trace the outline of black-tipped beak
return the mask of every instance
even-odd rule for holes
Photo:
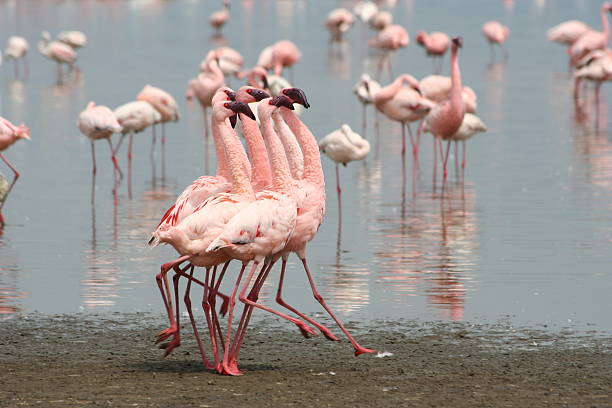
[[[236,93],[232,91],[228,90],[225,90],[226,95],[228,96],[229,100],[234,101],[236,100]]]
[[[368,92],[369,94],[370,90],[369,83],[366,81],[362,84],[364,84],[364,87],[367,93]]]
[[[265,76],[264,74],[262,77],[263,86],[265,89],[269,89],[269,84],[267,78],[266,74]]]
[[[463,40],[461,36],[456,36],[458,37],[454,37],[452,41],[453,41],[453,45],[454,44],[460,48],[462,48],[463,44]]]
[[[237,123],[237,115],[233,115],[229,117],[230,123],[232,128],[236,128],[235,127]]]
[[[308,103],[306,95],[304,91],[298,88],[287,88],[282,90],[282,94],[283,94],[290,98],[294,103],[298,103],[302,105],[306,108],[310,107],[309,103]]]
[[[291,110],[295,110],[292,101],[286,96],[281,94],[275,97],[270,100],[270,104],[274,105],[278,107],[285,107]]]
[[[413,89],[417,92],[422,96],[422,92],[418,86],[413,86]]]
[[[240,102],[230,102],[228,108],[235,112],[236,114],[241,113],[247,116],[253,120],[257,120],[254,114],[248,105],[244,103]]]
[[[272,97],[268,94],[268,93],[262,90],[258,89],[251,89],[250,88],[249,93],[256,101],[260,101],[264,99]]]

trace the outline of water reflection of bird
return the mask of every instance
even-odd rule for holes
[[[373,38],[368,42],[371,47],[380,49],[383,51],[383,55],[380,61],[378,69],[378,75],[380,75],[385,65],[386,65],[389,73],[389,77],[393,77],[391,62],[391,57],[394,52],[409,45],[409,36],[405,28],[399,25],[388,25],[383,29]]]

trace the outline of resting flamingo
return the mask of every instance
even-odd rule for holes
[[[364,24],[368,24],[369,22],[374,16],[378,11],[378,6],[370,0],[366,0],[364,1],[360,1],[355,4],[353,8],[354,14],[359,17]]]
[[[565,45],[570,46],[581,36],[587,32],[592,30],[589,26],[582,22],[577,20],[569,20],[550,28],[547,32],[547,39],[550,41]]]
[[[97,105],[93,102],[89,102],[85,110],[80,113],[76,124],[81,132],[90,139],[92,156],[92,178],[95,179],[96,171],[95,147],[94,142],[101,139],[107,139],[111,153],[111,157],[114,167],[114,171],[121,174],[115,154],[115,150],[112,144],[111,137],[114,133],[121,132],[122,128],[111,109],[105,106]],[[92,183],[92,195],[91,199],[93,204],[94,198],[94,187]]]
[[[442,60],[450,45],[450,39],[448,35],[442,32],[436,32],[428,33],[424,31],[418,31],[415,38],[416,43],[425,48],[427,55],[432,58],[433,71],[436,73],[440,73],[442,66]],[[436,67],[436,60],[437,58],[439,63]]]
[[[374,100],[374,96],[381,88],[380,84],[376,81],[372,79],[368,74],[362,74],[358,82],[354,85],[353,91],[359,100],[362,104],[363,109],[362,114],[362,133],[365,135],[367,128],[367,105],[372,104]]]
[[[30,140],[29,129],[23,124],[16,126],[6,119],[0,116],[0,157],[11,170],[15,174],[10,184],[0,203],[0,227],[4,225],[4,219],[2,215],[2,209],[11,190],[20,176],[20,174],[16,169],[6,158],[2,152],[18,140],[23,139]]]
[[[462,123],[465,112],[462,99],[461,75],[459,67],[458,56],[458,50],[462,45],[463,42],[460,36],[452,39],[451,56],[451,68],[450,66],[452,86],[449,99],[435,105],[425,119],[424,125],[438,141],[440,146],[440,153],[443,157],[444,177],[443,189],[446,184],[447,176],[447,163],[452,137],[458,130]],[[442,140],[448,140],[446,152],[445,155],[442,150]],[[433,153],[437,156],[437,152]]]
[[[66,64],[70,67],[70,71],[76,69],[75,62],[77,57],[76,53],[72,47],[64,43],[57,41],[52,41],[49,33],[45,31],[42,34],[42,38],[38,45],[39,52],[44,56],[57,62],[58,72],[58,82],[62,79],[61,65]]]
[[[7,42],[7,47],[4,53],[7,59],[13,59],[14,63],[14,67],[15,77],[19,76],[18,64],[18,60],[22,59],[24,68],[24,76],[26,79],[29,75],[29,70],[26,57],[27,52],[29,49],[29,45],[27,41],[24,37],[18,36],[10,36]]]
[[[608,2],[604,2],[600,9],[600,13],[603,31],[599,32],[600,31],[589,30],[577,39],[571,46],[568,51],[570,58],[570,65],[575,67],[579,60],[585,56],[590,52],[599,49],[603,49],[607,47],[610,35],[610,29],[607,14],[612,12],[612,3]]]
[[[354,23],[354,17],[351,12],[344,8],[338,8],[329,12],[325,21],[325,25],[331,36],[330,38],[330,42],[342,42],[342,35],[350,29]]]
[[[284,68],[286,67],[290,68],[301,59],[301,52],[294,42],[287,40],[281,40],[268,47],[263,50],[258,59],[257,66],[261,66],[267,70],[271,70],[276,75],[281,75]]]
[[[390,59],[393,52],[405,47],[409,44],[409,36],[406,30],[401,25],[389,25],[383,29],[373,38],[369,40],[369,45],[372,47],[382,49],[384,54],[380,61],[378,70],[379,75],[385,63],[388,67],[390,76],[392,76],[391,62]]]
[[[58,41],[62,42],[70,46],[75,50],[84,47],[87,43],[87,37],[83,32],[79,31],[72,30],[70,31],[63,31],[59,33],[57,37]]]
[[[490,21],[483,24],[482,29],[484,35],[490,45],[491,55],[491,59],[494,60],[494,45],[497,44],[501,47],[504,53],[504,58],[508,57],[507,49],[503,45],[507,39],[509,35],[509,28],[503,25],[497,21]]]
[[[218,64],[225,77],[232,76],[236,76],[241,70],[244,64],[244,58],[239,52],[229,47],[219,47],[213,50],[214,54],[218,59]],[[200,72],[206,72],[209,57],[207,56],[200,64]]]
[[[380,31],[392,24],[393,19],[393,15],[388,11],[379,11],[370,18],[368,22],[371,28]]]

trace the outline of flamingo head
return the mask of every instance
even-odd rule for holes
[[[256,102],[258,102],[262,100],[270,97],[270,95],[266,92],[260,89],[253,87],[245,87],[246,89],[246,93],[251,96],[254,100]]]
[[[24,139],[31,140],[29,129],[23,124],[20,125],[16,127],[15,136],[19,139]]]
[[[310,104],[308,103],[306,95],[304,91],[298,88],[286,88],[281,91],[281,94],[287,97],[294,103],[298,103],[302,105],[306,108],[310,108]]]
[[[453,45],[458,48],[462,48],[463,46],[463,39],[461,36],[457,36],[452,39]]]
[[[602,9],[602,11],[607,11],[611,13],[612,13],[612,3],[608,2],[604,2],[601,7]]]
[[[416,42],[421,45],[424,45],[426,34],[427,36],[426,32],[422,31],[418,31],[415,38]]]
[[[247,116],[253,120],[257,120],[254,114],[248,105],[244,103],[240,102],[232,101],[231,101],[223,103],[225,108],[230,110],[237,114],[242,113]]]
[[[279,107],[285,107],[291,110],[294,110],[293,102],[290,98],[286,96],[281,94],[271,98],[269,104],[272,105]]]

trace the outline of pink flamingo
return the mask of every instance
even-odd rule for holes
[[[374,100],[374,96],[381,88],[380,84],[376,81],[372,79],[368,74],[362,74],[358,82],[354,85],[353,91],[361,103],[363,108],[362,113],[362,132],[364,137],[367,129],[367,105],[372,104]]]
[[[208,116],[207,109],[212,106],[212,99],[218,89],[224,85],[224,76],[219,66],[215,51],[210,51],[206,58],[208,62],[204,71],[200,73],[197,77],[189,82],[186,96],[189,101],[195,96],[203,108],[204,120],[204,133],[205,143],[208,143]]]
[[[163,149],[165,145],[165,123],[170,122],[175,122],[179,120],[180,116],[178,105],[175,99],[167,92],[162,89],[147,84],[140,92],[137,96],[135,100],[148,102],[150,104],[158,111],[161,116],[160,122],[162,123],[162,133],[161,144]],[[155,139],[155,133],[153,133],[153,137],[151,151],[152,155],[154,151]]]
[[[271,46],[264,49],[260,55],[258,60],[257,65],[263,67],[267,70],[272,70],[275,75],[281,75],[284,68],[286,67],[290,68],[301,59],[301,52],[297,46],[292,42],[288,40],[282,40],[275,43]]]
[[[442,32],[433,32],[429,34],[423,31],[419,31],[416,35],[415,40],[418,44],[424,47],[428,56],[432,57],[432,62],[434,66],[434,72],[440,72],[441,70],[442,59],[449,47],[450,43],[450,39],[448,35]],[[439,64],[436,68],[435,63],[436,58],[439,58]]]
[[[78,49],[84,47],[87,43],[87,37],[83,32],[74,30],[68,31],[63,31],[59,33],[57,37],[58,41],[62,42],[70,46],[74,49]]]
[[[265,99],[258,106],[258,116],[260,120],[262,133],[270,159],[272,171],[272,188],[259,193],[256,200],[247,206],[230,220],[220,235],[210,244],[208,251],[216,251],[220,249],[231,257],[242,261],[243,265],[239,276],[241,276],[248,264],[254,261],[238,298],[246,305],[234,342],[230,349],[233,295],[230,299],[230,310],[228,316],[228,330],[226,338],[223,366],[224,374],[240,375],[237,364],[237,356],[239,347],[246,330],[245,318],[253,306],[277,315],[294,323],[304,333],[316,334],[313,330],[301,321],[257,303],[245,295],[255,272],[263,260],[283,250],[295,227],[297,210],[293,181],[282,145],[272,128],[271,113],[281,105],[292,108],[291,102],[283,96],[278,96],[272,99]],[[237,292],[240,281],[239,277],[232,293]]]
[[[450,77],[435,75],[430,75],[419,81],[419,86],[423,96],[433,102],[438,103],[450,99],[450,93],[452,85],[452,81]],[[475,113],[477,106],[477,96],[471,87],[465,86],[462,89],[462,98],[466,112]]]
[[[570,20],[559,24],[551,28],[547,32],[547,37],[549,41],[558,43],[570,46],[581,36],[592,29],[583,22],[576,20]]]
[[[441,140],[448,140],[446,154],[443,155],[444,176],[444,182],[443,186],[445,186],[447,178],[447,163],[452,137],[459,129],[462,123],[465,112],[462,99],[462,92],[461,77],[458,60],[458,50],[462,45],[462,41],[461,37],[456,37],[452,39],[451,56],[451,77],[452,85],[449,99],[435,105],[427,116],[424,125],[438,140],[440,144],[440,154],[443,154]],[[437,155],[436,151],[433,155]]]
[[[107,139],[111,153],[111,157],[115,171],[121,174],[113,145],[111,141],[111,136],[115,133],[121,132],[122,128],[112,111],[107,106],[98,106],[93,102],[89,102],[85,110],[80,113],[76,124],[80,131],[91,140],[92,164],[92,178],[95,178],[97,169],[96,167],[95,150],[94,141],[102,139]],[[92,183],[92,204],[94,199],[94,187]]]
[[[4,151],[19,139],[25,139],[30,140],[29,128],[22,124],[18,126],[13,125],[11,122],[4,118],[0,117],[0,152]],[[6,158],[3,153],[0,153],[0,158],[4,161],[14,174],[14,177],[0,203],[0,226],[4,226],[4,219],[2,215],[2,209],[10,192],[20,175],[20,174],[16,169]]]
[[[393,15],[388,11],[379,11],[372,15],[368,22],[371,28],[380,31],[392,24],[393,19]]]
[[[154,233],[155,241],[172,245],[182,256],[161,266],[160,276],[164,277],[172,267],[179,276],[184,274],[178,267],[182,262],[189,261],[192,265],[205,267],[208,275],[209,268],[231,260],[223,251],[206,251],[210,244],[221,232],[230,219],[255,198],[243,158],[245,154],[240,142],[226,120],[237,113],[243,113],[254,119],[254,115],[245,103],[230,101],[218,101],[213,106],[212,127],[214,135],[218,133],[224,149],[228,167],[233,181],[231,191],[214,195],[204,202],[174,227],[162,223]],[[175,326],[170,328],[177,333],[166,347],[166,355],[181,342],[178,336],[179,321],[178,304],[177,300]],[[220,369],[214,333],[215,324],[206,313],[215,360],[214,367]],[[201,343],[197,337],[204,365],[210,367],[203,350]],[[229,300],[230,320],[233,310],[235,292]],[[178,299],[178,280],[175,278],[175,295]],[[219,279],[219,284],[226,269],[224,268]],[[173,320],[172,312],[168,309],[169,317]],[[210,309],[204,304],[205,312]],[[189,283],[194,278],[189,277]]]
[[[604,82],[612,81],[612,50],[608,49],[603,50],[597,50],[592,52],[584,58],[587,59],[586,63],[578,68],[574,74],[574,99],[578,104],[580,86],[582,81],[585,80],[595,83],[595,103],[596,123],[599,123],[599,110],[600,89]]]
[[[211,14],[209,20],[210,26],[215,30],[215,34],[219,35],[222,28],[227,22],[230,17],[229,8],[230,10],[230,4],[229,0],[223,0],[222,9]]]
[[[214,53],[218,59],[218,64],[225,77],[232,76],[237,76],[244,64],[244,58],[239,52],[229,47],[219,47],[213,50]],[[204,58],[200,65],[200,71],[204,72],[207,70],[208,58]]]
[[[590,52],[599,49],[606,48],[610,37],[610,29],[607,17],[607,12],[612,13],[612,3],[608,2],[604,2],[600,8],[600,12],[603,29],[602,32],[590,30],[585,33],[576,40],[571,46],[568,51],[570,58],[570,65],[575,67],[579,60],[585,56]]]
[[[42,34],[42,40],[39,42],[38,47],[39,52],[44,56],[57,62],[58,64],[58,81],[62,80],[61,64],[67,64],[71,70],[75,69],[76,53],[72,47],[64,43],[57,41],[52,41],[49,33],[45,31]]]
[[[400,122],[402,130],[402,150],[401,148],[403,174],[405,177],[406,126],[407,127],[411,142],[414,160],[416,161],[418,153],[418,145],[413,137],[409,122],[417,121],[425,117],[430,110],[435,104],[422,96],[419,83],[415,78],[410,75],[404,74],[395,79],[393,83],[383,88],[374,95],[374,104],[377,109],[392,120]]]
[[[508,57],[507,51],[504,47],[504,43],[507,39],[509,35],[509,28],[496,21],[490,21],[483,24],[482,29],[484,35],[490,45],[491,53],[491,59],[494,59],[494,44],[498,44],[502,49],[504,53],[504,58]]]
[[[13,59],[14,63],[15,76],[18,77],[19,73],[18,66],[18,60],[21,59],[23,60],[24,70],[24,77],[27,78],[29,73],[29,70],[26,58],[27,51],[29,50],[29,45],[26,39],[22,37],[18,36],[10,36],[7,42],[7,47],[4,53],[7,59]]]
[[[333,42],[338,42],[342,41],[342,35],[350,29],[354,23],[354,17],[351,12],[344,8],[338,8],[331,11],[326,18],[325,25],[328,31],[330,31],[331,36],[330,41]]]
[[[390,76],[392,76],[391,64],[390,59],[391,53],[405,47],[409,44],[409,35],[403,27],[399,25],[389,25],[383,29],[373,38],[369,40],[369,45],[372,47],[382,49],[385,53],[379,64],[379,74],[385,64],[389,65],[388,66]]]

